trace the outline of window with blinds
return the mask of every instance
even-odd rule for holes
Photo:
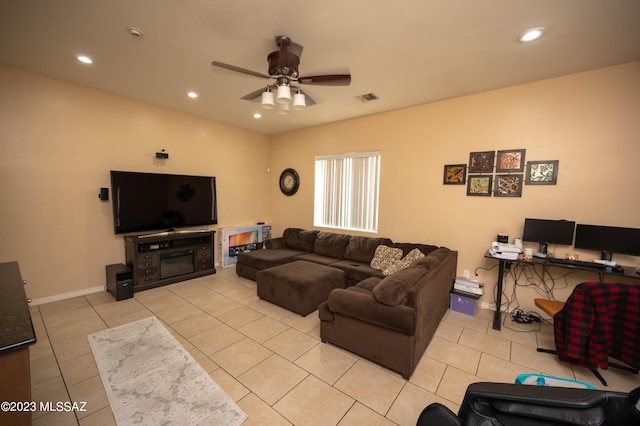
[[[380,151],[367,152],[315,157],[315,164],[314,226],[373,232],[377,232],[378,226],[379,179],[380,171]]]

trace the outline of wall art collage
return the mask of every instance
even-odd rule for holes
[[[521,197],[523,185],[555,185],[557,181],[559,160],[531,161],[525,163],[526,149],[514,149],[510,150],[470,152],[468,164],[450,164],[444,166],[443,185],[467,185],[467,196]]]

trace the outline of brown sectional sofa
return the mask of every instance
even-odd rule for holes
[[[457,267],[457,252],[444,248],[437,248],[424,257],[413,262],[410,266],[384,278],[372,277],[346,289],[336,289],[331,292],[327,301],[319,305],[319,316],[321,320],[321,339],[371,360],[399,373],[406,379],[410,377],[431,340],[435,331],[449,306],[449,295]]]
[[[256,280],[260,272],[261,280],[271,274],[269,269],[294,262],[303,261],[338,269],[344,272],[344,286],[337,286],[328,293],[328,299],[318,306],[321,323],[321,339],[376,362],[409,378],[430,342],[437,327],[449,306],[449,295],[457,269],[457,252],[444,247],[409,243],[394,243],[387,238],[355,236],[295,228],[287,228],[281,237],[267,240],[266,249],[244,253],[238,256],[236,267],[237,275]],[[401,250],[404,257],[417,248],[424,255],[400,270],[387,276],[379,269],[369,266],[379,245]],[[287,280],[295,280],[297,273],[304,280],[308,281],[303,268],[286,268]],[[270,276],[270,292],[276,291],[278,276]]]
[[[437,248],[437,246],[421,244],[405,243],[393,243],[390,238],[356,236],[296,228],[286,228],[282,237],[274,238],[266,241],[266,250],[258,250],[240,254],[237,259],[236,270],[237,275],[256,281],[256,273],[261,270],[288,263],[298,260],[305,260],[342,269],[345,273],[345,287],[350,287],[369,277],[377,277],[384,278],[382,271],[371,267],[370,263],[378,246],[385,245],[402,249],[404,256],[416,247],[425,255]]]

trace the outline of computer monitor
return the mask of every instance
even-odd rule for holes
[[[525,221],[522,241],[535,242],[539,242],[539,252],[545,256],[547,253],[547,244],[572,245],[573,241],[575,221],[536,219],[526,218]]]
[[[575,248],[596,251],[601,251],[601,260],[612,260],[612,253],[624,254],[634,256],[640,256],[640,229],[579,224],[576,227]]]

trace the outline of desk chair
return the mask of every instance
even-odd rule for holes
[[[544,299],[534,299],[535,305],[554,319],[554,330],[556,345],[560,344],[564,351],[570,345],[564,337],[564,327],[573,327],[574,331],[577,327],[588,327],[585,324],[576,324],[576,317],[582,318],[582,315],[586,315],[586,310],[595,310],[596,304],[610,306],[613,310],[609,316],[613,319],[603,327],[619,327],[630,325],[624,322],[630,317],[634,317],[634,327],[640,326],[640,319],[629,312],[637,312],[639,301],[638,296],[639,292],[638,287],[614,283],[600,283],[590,282],[577,285],[567,301],[569,309],[565,309],[566,303]],[[597,370],[598,366],[605,368],[609,366],[638,374],[637,365],[630,367],[608,362],[609,353],[598,353],[594,359],[571,360],[566,353],[559,354],[557,350],[537,348],[537,352],[552,353],[558,355],[560,359],[584,367],[589,368],[603,385],[607,387],[607,382]],[[633,356],[624,355],[627,359],[638,360],[637,349]],[[594,330],[589,332],[596,334],[604,331],[592,326]],[[598,313],[592,313],[592,322]],[[622,303],[618,300],[621,296],[625,299]],[[599,342],[600,334],[595,341]],[[585,318],[586,323],[590,318]],[[589,336],[589,342],[593,341]],[[584,329],[579,328],[578,332]],[[587,348],[586,353],[591,348]],[[628,362],[626,358],[622,360]],[[556,317],[560,312],[560,316]]]
[[[564,302],[557,301],[548,299],[536,298],[534,301],[535,305],[548,315],[553,319],[555,315],[563,309],[565,304]],[[596,369],[590,369],[591,371],[599,380],[604,386],[607,386],[607,382],[602,376]],[[537,347],[537,352],[553,354],[557,355],[557,351],[554,349],[549,349]]]
[[[564,307],[564,302],[557,301],[548,299],[536,298],[534,302],[536,306],[553,319],[556,314]],[[537,351],[546,353],[557,354],[557,351],[552,349],[538,348],[537,347]]]

